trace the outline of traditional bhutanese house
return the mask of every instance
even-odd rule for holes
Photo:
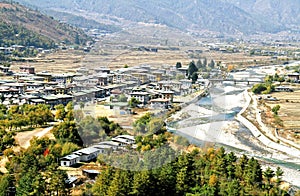
[[[0,71],[1,73],[5,73],[5,74],[9,72],[9,67],[4,66],[0,66]]]
[[[133,99],[133,97],[137,99],[140,103],[146,105],[148,102],[150,98],[149,93],[145,92],[133,92],[129,94],[131,99],[132,97]]]
[[[44,82],[51,82],[52,74],[48,72],[40,72],[36,74],[36,75],[44,78]]]
[[[28,102],[28,103],[33,105],[44,104],[45,102],[45,100],[41,99],[30,99]]]
[[[60,165],[63,166],[68,167],[72,166],[76,164],[80,161],[80,156],[74,154],[70,154],[70,155],[65,156],[60,159]]]
[[[54,94],[56,93],[54,92],[56,92],[54,87],[50,86],[46,86],[46,88],[45,86],[43,90],[42,90],[45,95]]]
[[[40,83],[26,83],[26,92],[31,91],[35,91],[39,89],[43,88],[44,85]]]
[[[163,73],[161,72],[156,71],[152,73],[155,77],[155,80],[158,82],[162,80]]]
[[[44,100],[45,100],[45,104],[50,105],[52,109],[53,108],[55,108],[53,107],[59,104],[58,98],[54,95],[45,95],[40,98]]]
[[[136,72],[131,74],[136,78],[138,78],[141,83],[141,84],[145,84],[145,83],[149,82],[148,76],[147,75],[149,74],[145,73],[138,73]]]
[[[176,69],[184,75],[187,76],[188,74],[188,67],[183,67]]]
[[[73,85],[71,84],[67,85],[59,85],[55,87],[55,94],[67,94],[71,93],[73,89]]]
[[[112,89],[114,90],[110,90],[112,91],[110,92],[112,96],[116,96],[114,97],[121,95],[122,93],[123,92],[119,89]]]
[[[288,76],[289,79],[293,81],[299,81],[300,77],[300,74],[298,73],[289,73]]]
[[[20,66],[19,68],[20,72],[28,73],[31,74],[35,74],[35,68],[30,66]]]
[[[100,73],[94,76],[97,80],[98,78],[98,85],[103,86],[107,86],[108,84],[108,74],[106,73]]]
[[[173,102],[174,92],[172,91],[161,91],[161,98],[163,99],[167,99],[171,102]]]
[[[293,92],[293,89],[289,88],[291,87],[281,86],[277,86],[276,88],[275,86],[275,91],[280,92]]]
[[[180,84],[181,83],[183,88],[190,88],[192,85],[192,80],[182,79],[184,80],[180,80]]]
[[[154,99],[150,100],[150,108],[153,109],[166,109],[168,108],[170,104],[170,100],[168,99],[164,99],[158,98],[160,99]]]
[[[53,73],[52,78],[51,80],[55,82],[66,84],[69,84],[73,82],[73,78],[77,75],[70,73],[65,73],[61,74],[54,74]]]
[[[58,100],[58,104],[61,104],[66,105],[73,100],[73,96],[69,95],[60,94],[56,95],[54,96],[56,96]]]
[[[105,73],[110,74],[111,70],[109,68],[105,67],[98,67],[100,68],[96,68],[93,70],[97,73]]]
[[[2,87],[1,85],[0,90],[0,94],[5,95],[3,96],[8,95],[12,95],[19,94],[19,90],[15,88],[6,87]]]
[[[19,94],[23,94],[25,92],[26,88],[26,84],[24,83],[6,83],[1,86],[5,86],[13,89],[17,89],[19,92]]]

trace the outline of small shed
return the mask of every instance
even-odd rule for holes
[[[99,171],[95,170],[82,170],[82,175],[83,175],[89,178],[94,180],[100,173]]]

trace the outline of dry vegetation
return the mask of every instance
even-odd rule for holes
[[[266,105],[270,108],[274,107],[276,104],[280,105],[279,116],[280,118],[283,122],[283,130],[285,131],[281,131],[280,130],[279,135],[288,139],[290,139],[294,140],[294,142],[300,143],[300,120],[299,122],[300,116],[300,90],[296,90],[298,91],[290,92],[276,92],[271,95],[275,97],[280,100],[276,102],[267,102]]]
[[[11,68],[14,72],[18,72],[20,66],[28,65],[30,66],[34,66],[36,72],[47,71],[56,73],[61,72],[73,72],[78,68],[82,66],[82,59],[84,58],[84,54],[83,53],[79,53],[71,50],[72,51],[60,51],[46,55],[45,57],[34,58],[28,59],[28,62],[14,62],[11,67]]]

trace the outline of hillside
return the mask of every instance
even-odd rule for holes
[[[28,46],[35,46],[39,47],[50,48],[54,46],[54,44],[63,41],[71,43],[82,43],[87,42],[88,38],[83,31],[66,24],[60,22],[55,20],[51,17],[46,16],[37,11],[30,9],[15,3],[11,4],[3,2],[0,2],[0,33],[1,37],[0,42],[1,45],[7,45],[18,44]]]
[[[113,33],[121,30],[121,28],[115,25],[111,25],[98,22],[95,20],[91,19],[81,16],[69,13],[58,11],[51,10],[47,10],[46,12],[47,14],[52,16],[55,18],[67,23],[68,24],[75,26],[79,28],[95,29],[99,29],[103,31]]]
[[[17,0],[20,2],[46,10],[53,10],[63,12],[72,12],[73,14],[88,17],[92,16],[98,21],[103,21],[101,17],[105,16],[114,17],[119,19],[134,22],[160,23],[175,28],[186,31],[199,32],[211,31],[223,34],[254,34],[258,32],[266,32],[275,33],[284,30],[289,30],[298,26],[300,22],[299,16],[300,4],[298,0],[289,0],[285,1],[277,0],[273,1],[269,0],[246,0],[244,1],[238,0],[167,0],[162,1],[158,0],[147,1],[145,0],[129,0],[125,1],[111,0],[90,0],[82,1],[74,0],[60,1],[56,0],[50,1],[26,0]]]
[[[262,19],[271,23],[274,23],[288,27],[293,28],[300,25],[300,1],[294,0],[283,0],[285,1],[279,0],[224,0],[228,2],[229,2],[251,14],[255,17],[259,17]]]

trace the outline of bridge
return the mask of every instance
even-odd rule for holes
[[[229,82],[233,82],[234,84],[241,83],[247,83],[247,85],[250,85],[250,83],[253,84],[259,83],[263,83],[265,81],[257,79],[253,80],[242,79],[238,80],[240,79],[231,79],[227,78],[225,79],[209,79],[209,81],[213,84],[218,83]]]

